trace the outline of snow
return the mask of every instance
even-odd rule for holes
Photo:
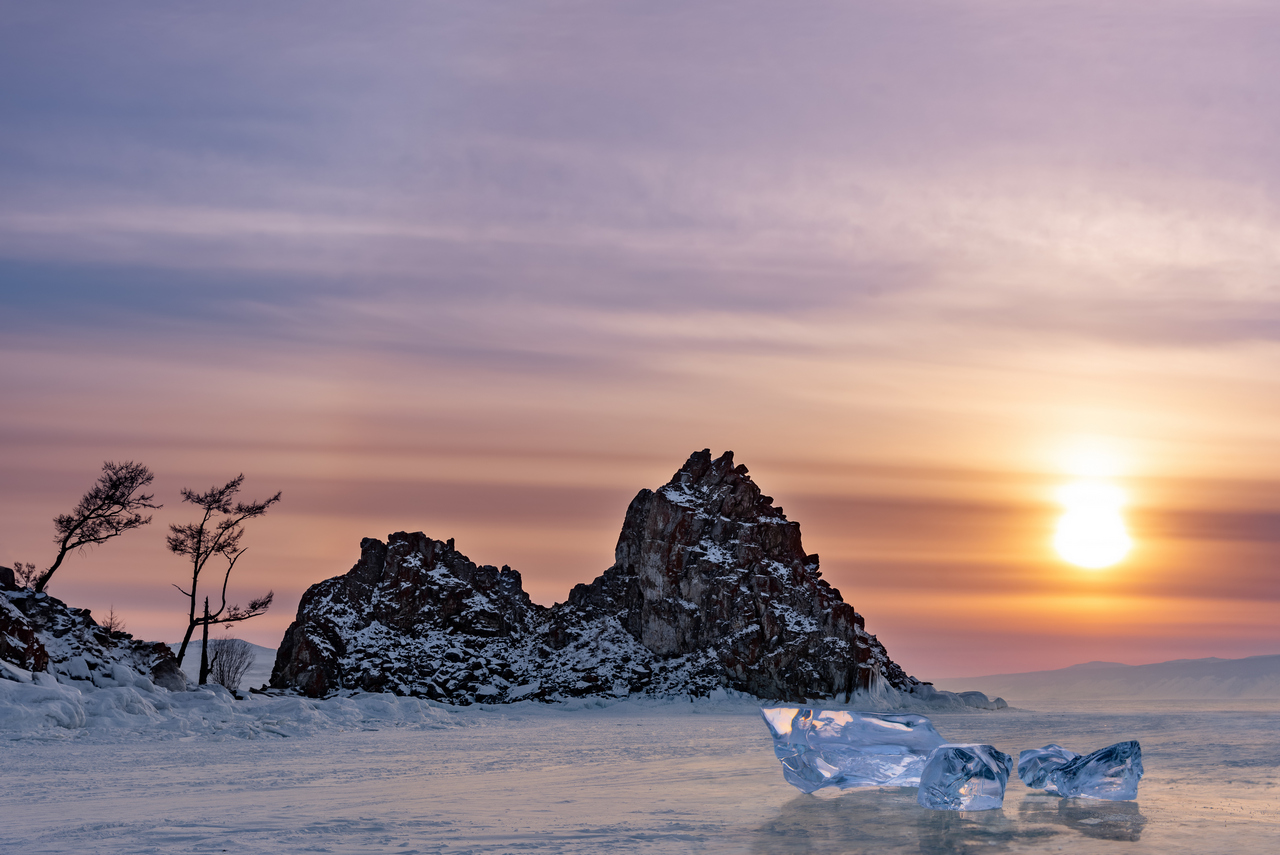
[[[110,679],[95,672],[94,681],[76,685],[60,682],[50,673],[30,673],[5,662],[0,687],[0,742],[114,741],[217,740],[308,736],[324,731],[371,727],[447,728],[459,725],[448,711],[421,699],[364,693],[319,700],[291,696],[253,695],[239,701],[221,686],[201,686],[189,692],[169,692],[123,665],[115,665]]]
[[[1059,799],[1011,781],[1003,808],[979,813],[933,812],[917,806],[915,789],[864,789],[806,797],[784,782],[756,705],[724,695],[715,700],[536,703],[445,708],[423,702],[420,711],[431,723],[397,721],[404,700],[374,695],[319,702],[265,697],[239,702],[213,690],[189,693],[176,716],[193,723],[192,712],[239,707],[243,722],[274,720],[292,739],[263,728],[218,726],[217,716],[178,739],[156,722],[128,733],[89,725],[77,737],[51,740],[36,732],[0,743],[5,784],[0,796],[0,851],[41,855],[79,851],[116,855],[189,852],[530,853],[824,853],[1069,852],[1076,855],[1171,853],[1272,853],[1280,836],[1280,704],[1255,704],[1209,710],[1148,703],[1082,712],[977,712],[933,714],[937,729],[949,739],[990,744],[1007,753],[1052,742],[1095,747],[1128,737],[1142,741],[1147,770],[1136,802],[1101,803]],[[96,691],[110,699],[119,688]]]
[[[701,502],[684,484],[680,489],[673,485],[667,485],[660,490],[660,494],[673,503],[682,507],[690,509],[700,509]]]

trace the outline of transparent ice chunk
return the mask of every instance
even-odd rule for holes
[[[1080,755],[1057,744],[1050,744],[1038,749],[1031,749],[1020,752],[1017,768],[1019,777],[1028,787],[1044,789],[1052,793],[1057,792],[1056,785],[1048,782],[1048,778],[1051,772]]]
[[[919,781],[918,803],[924,807],[939,810],[959,810],[974,811],[996,809],[1002,806],[1006,784],[1013,766],[1013,758],[990,745],[982,744],[944,744],[934,749],[927,759]]]
[[[1063,797],[1081,797],[1112,800],[1132,800],[1136,798],[1139,781],[1144,773],[1140,744],[1135,740],[1117,743],[1082,756],[1075,757],[1050,771],[1047,778],[1046,789],[1052,788]]]
[[[925,759],[933,749],[947,742],[934,728],[929,719],[921,715],[817,710],[805,707],[761,708],[761,712],[773,738],[775,754],[782,764],[785,781],[807,793],[825,787],[918,786]]]

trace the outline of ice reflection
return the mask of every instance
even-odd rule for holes
[[[1026,849],[1028,845],[1065,833],[1045,824],[1028,825],[1007,817],[1002,809],[972,812],[932,811],[917,805],[915,788],[884,788],[849,792],[833,799],[801,795],[784,804],[776,817],[760,826],[753,836],[752,852],[761,855],[831,855],[835,853],[857,853],[918,852],[922,855],[956,855]]]
[[[1060,824],[1089,837],[1103,839],[1125,841],[1138,841],[1148,820],[1140,811],[1138,803],[1134,801],[1111,801],[1087,799],[1064,799],[1053,796],[1032,795],[1025,798],[1018,807],[1019,818],[1027,822]]]
[[[800,795],[783,804],[777,816],[761,825],[755,832],[752,851],[761,855],[801,855],[808,853],[858,852],[862,849],[849,849],[850,845],[865,846],[867,852],[899,847],[907,840],[904,830],[913,824],[915,814],[924,810],[915,803],[916,788],[885,788],[881,789],[849,791],[835,799]]]
[[[1001,808],[987,811],[959,812],[924,810],[917,821],[919,837],[918,848],[921,855],[976,855],[980,853],[1006,851],[1015,848],[1024,852],[1026,843],[1045,840],[1060,834],[1057,830],[1043,825],[1028,828],[1008,817]]]
[[[1090,838],[1118,841],[1138,841],[1147,820],[1135,802],[1112,802],[1029,794],[1015,808],[1008,801],[1004,809],[985,811],[932,811],[917,805],[915,788],[884,788],[851,791],[829,798],[800,795],[783,804],[777,815],[754,830],[751,851],[757,855],[807,855],[913,853],[924,855],[977,855],[981,853],[1017,853],[1037,851],[1048,841],[1069,847],[1075,833]]]

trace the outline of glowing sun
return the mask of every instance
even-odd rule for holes
[[[1092,481],[1080,481],[1062,487],[1057,494],[1064,511],[1057,524],[1053,540],[1054,548],[1066,562],[1088,569],[1101,569],[1118,563],[1129,553],[1133,544],[1120,511],[1125,499],[1123,491],[1113,485]]]

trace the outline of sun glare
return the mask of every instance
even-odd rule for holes
[[[1065,561],[1086,569],[1100,569],[1114,565],[1126,557],[1132,547],[1132,540],[1126,528],[1121,511],[1125,498],[1124,492],[1114,485],[1095,481],[1079,481],[1060,488],[1057,496],[1065,511],[1058,522],[1053,540],[1054,548]]]

